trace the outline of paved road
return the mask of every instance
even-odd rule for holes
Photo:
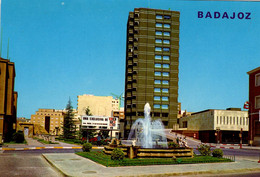
[[[0,176],[3,177],[37,177],[61,177],[63,176],[44,159],[41,154],[18,153],[1,153],[0,156]]]

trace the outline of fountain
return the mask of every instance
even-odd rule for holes
[[[193,148],[187,148],[183,147],[179,148],[168,148],[167,140],[164,129],[163,123],[158,119],[154,121],[151,121],[150,112],[152,107],[147,102],[144,108],[144,113],[145,117],[137,119],[132,126],[128,138],[128,140],[122,141],[122,145],[118,140],[114,139],[109,145],[104,147],[104,153],[109,154],[116,148],[120,148],[124,153],[126,157],[127,155],[130,159],[135,158],[164,158],[189,157],[193,157]]]
[[[132,125],[130,133],[128,139],[129,140],[135,141],[135,145],[139,146],[142,148],[168,148],[167,141],[164,130],[164,126],[162,122],[158,119],[154,121],[151,121],[150,112],[151,108],[148,102],[145,106],[144,109],[144,118],[140,118],[136,120],[134,124]]]

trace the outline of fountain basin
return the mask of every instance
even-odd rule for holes
[[[160,149],[146,148],[142,148],[139,146],[131,146],[123,145],[117,147],[105,146],[103,152],[108,155],[110,155],[115,148],[119,148],[120,149],[124,152],[125,156],[131,159],[136,158],[173,158],[188,157],[192,158],[193,156],[193,149],[191,148],[184,148],[166,149]]]

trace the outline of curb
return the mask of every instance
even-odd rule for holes
[[[47,149],[82,149],[82,147],[28,147],[26,148],[0,148],[0,151],[14,151],[19,150],[17,151],[26,150],[32,150]],[[92,147],[92,149],[103,149],[103,147]]]
[[[225,170],[212,170],[204,171],[200,171],[194,172],[196,171],[190,172],[176,172],[172,173],[150,174],[136,175],[139,177],[146,177],[151,176],[153,177],[162,175],[165,176],[175,176],[192,175],[190,176],[196,175],[217,174],[235,174],[251,172],[256,172],[260,171],[260,168],[244,168],[246,169],[241,169]],[[130,177],[129,175],[128,177]]]

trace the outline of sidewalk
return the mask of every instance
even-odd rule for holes
[[[62,173],[66,176],[77,177],[95,177],[104,176],[108,177],[123,176],[168,176],[187,175],[210,174],[218,174],[218,175],[226,173],[239,173],[256,171],[260,171],[260,165],[257,161],[244,159],[237,160],[236,162],[226,163],[216,163],[194,164],[165,165],[144,166],[112,167],[106,167],[98,164],[88,159],[79,156],[73,153],[66,154],[66,155],[55,153],[50,154],[43,154],[43,157],[51,164],[55,167]]]

